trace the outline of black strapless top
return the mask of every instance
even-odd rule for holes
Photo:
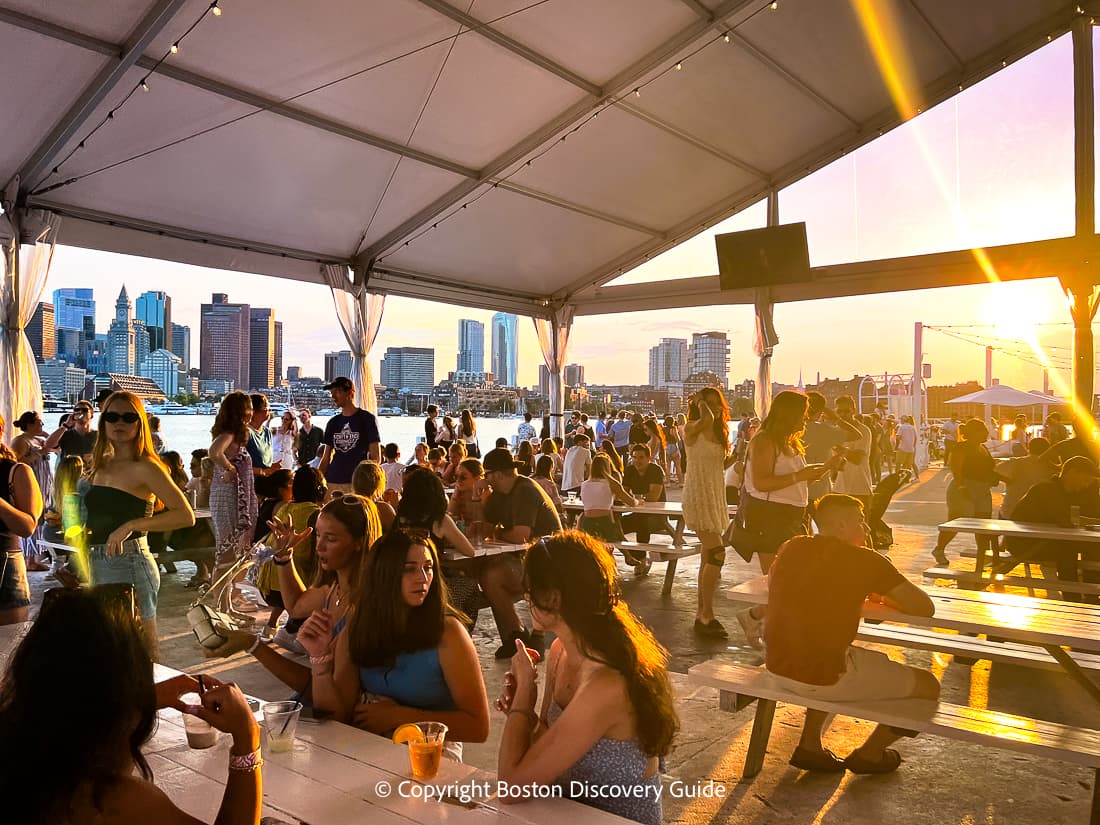
[[[122,490],[107,486],[97,485],[91,487],[85,497],[87,512],[87,526],[90,544],[105,544],[111,532],[125,522],[152,516],[153,506],[152,500],[142,499]],[[135,532],[130,538],[145,536],[144,532]]]

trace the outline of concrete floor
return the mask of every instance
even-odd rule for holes
[[[668,649],[681,729],[667,763],[664,810],[667,823],[756,823],[905,823],[909,825],[996,825],[1000,823],[1084,823],[1088,821],[1093,771],[1058,762],[932,737],[903,740],[899,747],[905,761],[898,773],[884,777],[858,778],[850,774],[823,776],[803,773],[785,764],[798,738],[802,715],[798,709],[780,706],[763,772],[748,783],[738,783],[753,717],[751,708],[734,715],[719,711],[716,690],[689,686],[685,673],[691,665],[715,657],[757,665],[761,655],[742,644],[734,613],[740,605],[719,596],[717,611],[733,637],[726,644],[699,642],[692,634],[698,559],[680,561],[671,597],[660,596],[665,566],[656,563],[650,576],[636,581],[624,566],[623,592],[629,604]],[[1085,693],[1059,673],[980,662],[972,667],[957,664],[948,655],[883,647],[894,658],[932,669],[942,680],[944,700],[1100,729],[1100,715]],[[189,563],[180,563],[177,574],[163,576],[159,610],[163,663],[190,672],[212,672],[237,682],[247,693],[266,698],[284,697],[290,691],[244,653],[225,661],[205,662],[183,616],[194,593],[183,586],[194,570]],[[896,543],[889,554],[896,566],[915,581],[931,562],[929,551],[936,539],[934,525],[946,518],[944,473],[939,467],[927,470],[919,482],[900,491],[885,520],[894,527]],[[491,658],[499,642],[488,610],[484,610],[474,633],[491,703],[498,693],[507,665]],[[870,731],[870,724],[845,718],[834,721],[826,743],[843,756]],[[494,712],[489,741],[465,747],[466,762],[493,771],[503,718]],[[759,572],[729,552],[721,586],[736,584]],[[674,779],[685,783],[675,787],[711,794],[692,798],[670,796]],[[974,540],[961,535],[947,551],[953,558]],[[36,594],[51,584],[43,574],[30,574]]]

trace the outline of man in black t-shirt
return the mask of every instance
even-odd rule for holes
[[[518,475],[516,463],[507,449],[495,449],[488,452],[483,460],[486,481],[492,488],[484,507],[486,521],[493,526],[494,537],[509,543],[524,544],[563,529],[554,505],[544,490],[528,477]],[[530,648],[539,649],[543,646],[542,634],[525,631],[513,605],[522,594],[522,563],[516,554],[509,553],[486,558],[479,575],[479,582],[492,608],[502,643],[494,655],[498,659],[510,659],[515,652],[515,640],[522,639]]]
[[[440,409],[434,404],[430,404],[426,409],[425,428],[425,435],[427,446],[429,450],[438,446],[438,437],[439,427],[436,421]]]
[[[334,417],[327,423],[323,440],[324,451],[319,468],[324,476],[332,493],[350,493],[352,473],[361,461],[368,459],[381,463],[380,437],[376,417],[371,413],[355,405],[354,386],[349,378],[340,376],[324,387],[331,392],[334,403],[341,408],[341,414]]]
[[[311,466],[316,459],[318,451],[322,444],[324,433],[320,428],[312,425],[312,413],[308,408],[304,408],[299,411],[299,420],[302,426],[299,430],[298,439],[297,459],[299,466]]]
[[[625,489],[648,502],[663,502],[667,500],[664,487],[665,475],[661,467],[651,461],[651,452],[647,444],[633,444],[631,448],[630,463],[625,469],[622,482]],[[640,513],[633,513],[622,516],[622,526],[624,533],[636,533],[638,543],[648,543],[652,533],[664,533],[674,536],[674,532],[666,517],[659,515]]]
[[[87,468],[90,464],[97,440],[97,432],[91,426],[93,410],[91,403],[82,399],[75,405],[73,413],[69,416],[67,421],[49,436],[44,447],[46,451],[60,448],[60,459],[76,454],[83,459]]]

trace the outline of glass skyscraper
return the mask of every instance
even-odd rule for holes
[[[518,341],[517,336],[517,315],[505,313],[495,313],[491,321],[491,370],[498,385],[512,387],[517,386]]]
[[[462,372],[483,373],[485,369],[484,357],[485,347],[485,328],[483,323],[475,320],[461,319],[459,323],[459,334],[457,364],[456,370]]]
[[[139,320],[144,323],[149,334],[149,348],[150,352],[160,349],[172,350],[172,341],[171,298],[164,291],[146,291],[137,298],[135,305],[135,320]]]

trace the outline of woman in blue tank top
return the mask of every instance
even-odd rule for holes
[[[376,542],[367,558],[355,609],[346,632],[336,640],[334,655],[328,653],[324,617],[315,612],[299,631],[299,641],[310,651],[313,668],[313,700],[316,708],[334,713],[337,718],[379,735],[390,735],[400,724],[431,720],[448,725],[448,742],[484,742],[489,732],[488,704],[478,656],[468,633],[450,609],[434,543],[425,534],[395,527]]]
[[[669,752],[678,724],[666,667],[667,652],[619,597],[615,563],[605,546],[589,535],[572,529],[538,541],[528,550],[524,564],[524,585],[534,627],[557,634],[548,656],[547,681],[540,712],[536,712],[538,689],[534,664],[520,642],[496,707],[507,714],[498,756],[498,780],[513,786],[560,784],[564,794],[592,806],[649,825],[662,823],[660,760]]]

